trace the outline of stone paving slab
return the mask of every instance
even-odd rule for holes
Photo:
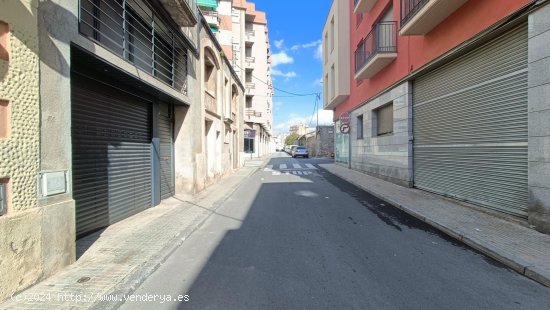
[[[336,164],[319,164],[320,167],[380,198],[442,231],[532,279],[550,287],[550,236],[538,232],[517,221],[501,218],[493,214],[489,214],[463,203],[423,191],[400,186]]]
[[[176,250],[192,232],[199,228],[206,219],[235,191],[242,180],[259,169],[256,167],[244,167],[194,196],[187,195],[177,196],[164,200],[160,205],[149,209],[79,240],[77,244],[77,261],[60,272],[0,304],[0,309],[114,309],[123,303],[124,297],[128,296]]]

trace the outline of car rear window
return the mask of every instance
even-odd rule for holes
[[[297,147],[297,149],[303,150],[306,148],[304,147]]]

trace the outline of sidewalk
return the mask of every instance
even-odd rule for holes
[[[345,167],[333,164],[319,164],[320,167],[386,201],[483,253],[497,260],[524,275],[547,286],[550,286],[550,235],[543,234],[517,223],[503,219],[463,205],[456,201],[415,189],[402,187]]]
[[[24,291],[0,304],[0,309],[113,309],[123,303],[123,296],[130,294],[151,274],[211,215],[216,213],[216,209],[236,190],[243,180],[255,172],[259,167],[244,167],[194,196],[177,196],[165,200],[159,205],[108,227],[104,230],[88,236],[77,241],[77,261],[57,274]]]

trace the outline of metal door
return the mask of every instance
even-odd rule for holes
[[[73,155],[72,162],[73,194],[76,204],[76,236],[81,236],[130,216],[150,207],[152,203],[151,191],[151,140],[152,106],[150,102],[102,83],[72,74],[72,143]]]
[[[527,64],[527,25],[523,24],[463,56],[415,80],[413,100],[414,150],[414,183],[416,187],[474,203],[510,214],[526,217],[527,208]]]
[[[173,145],[173,123],[171,106],[165,103],[161,103],[159,106],[159,119],[158,117],[159,127],[160,153],[160,185],[161,199],[165,199],[174,195],[174,168]]]

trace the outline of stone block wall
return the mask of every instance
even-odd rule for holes
[[[351,142],[351,168],[361,171],[373,176],[407,187],[412,187],[412,146],[409,140],[412,128],[412,107],[410,97],[411,88],[409,83],[405,82],[388,91],[351,112],[350,134]],[[377,122],[375,114],[377,109],[391,103],[393,104],[393,133],[387,135],[377,136],[376,131]],[[358,138],[358,118],[363,115],[363,136]]]
[[[37,207],[37,173],[39,169],[39,72],[37,12],[37,4],[33,1],[15,1],[2,2],[0,12],[0,100],[2,104],[0,119],[4,128],[0,137],[0,181],[5,184],[7,195],[7,212],[0,217],[0,300],[5,299],[15,292],[30,286],[40,278],[42,271],[41,257],[42,241],[40,230],[43,213]]]
[[[528,48],[529,52],[528,59],[528,86],[528,120],[529,126],[528,133],[529,163],[528,170],[529,202],[528,217],[529,223],[542,232],[550,234],[550,103],[550,5],[546,5],[530,14],[529,19]]]

